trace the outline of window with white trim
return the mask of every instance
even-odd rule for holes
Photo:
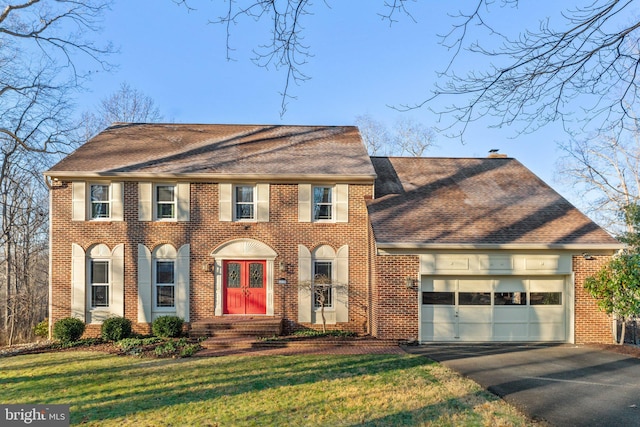
[[[109,219],[111,216],[111,209],[110,186],[107,184],[90,184],[90,219]]]
[[[234,220],[239,221],[255,220],[256,218],[255,213],[256,187],[252,185],[236,185],[234,188]]]
[[[155,266],[154,295],[155,307],[160,309],[165,308],[175,308],[175,261],[171,260],[155,260]]]
[[[333,265],[332,261],[314,261],[313,266],[313,303],[314,308],[318,309],[322,307],[327,308],[333,308],[334,303],[333,298],[334,294],[332,274],[333,270]]]
[[[334,210],[333,197],[333,186],[313,186],[313,221],[331,221],[334,217],[333,208]]]
[[[155,199],[155,216],[157,220],[165,220],[176,219],[176,207],[177,203],[176,196],[176,186],[172,184],[156,184],[154,193]]]
[[[90,296],[91,308],[108,308],[109,306],[110,283],[109,278],[109,260],[90,260],[90,292],[91,292]]]

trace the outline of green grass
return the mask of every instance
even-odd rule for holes
[[[176,359],[143,359],[83,351],[53,353],[0,358],[0,385],[2,404],[71,404],[71,424],[134,426],[298,426],[311,425],[342,426],[361,425],[367,426],[470,425],[484,426],[532,425],[507,404],[481,389],[477,385],[422,357],[409,355],[299,356],[228,357]]]

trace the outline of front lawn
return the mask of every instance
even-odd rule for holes
[[[473,383],[422,357],[410,355],[296,356],[228,357],[176,359],[143,359],[83,351],[61,352],[0,358],[0,403],[45,404],[71,404],[71,424],[149,426],[208,426],[363,425],[367,426],[466,425],[490,426],[533,425],[514,409]]]

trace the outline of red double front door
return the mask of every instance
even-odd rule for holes
[[[223,263],[224,299],[224,314],[266,314],[266,261],[246,260],[248,261],[226,261]]]

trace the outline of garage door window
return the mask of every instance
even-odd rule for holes
[[[530,305],[562,305],[562,292],[530,292]]]
[[[494,295],[494,305],[526,305],[526,292],[496,292]]]
[[[491,293],[487,292],[459,292],[459,305],[491,305]]]
[[[427,305],[454,305],[454,292],[422,292],[422,304]]]

